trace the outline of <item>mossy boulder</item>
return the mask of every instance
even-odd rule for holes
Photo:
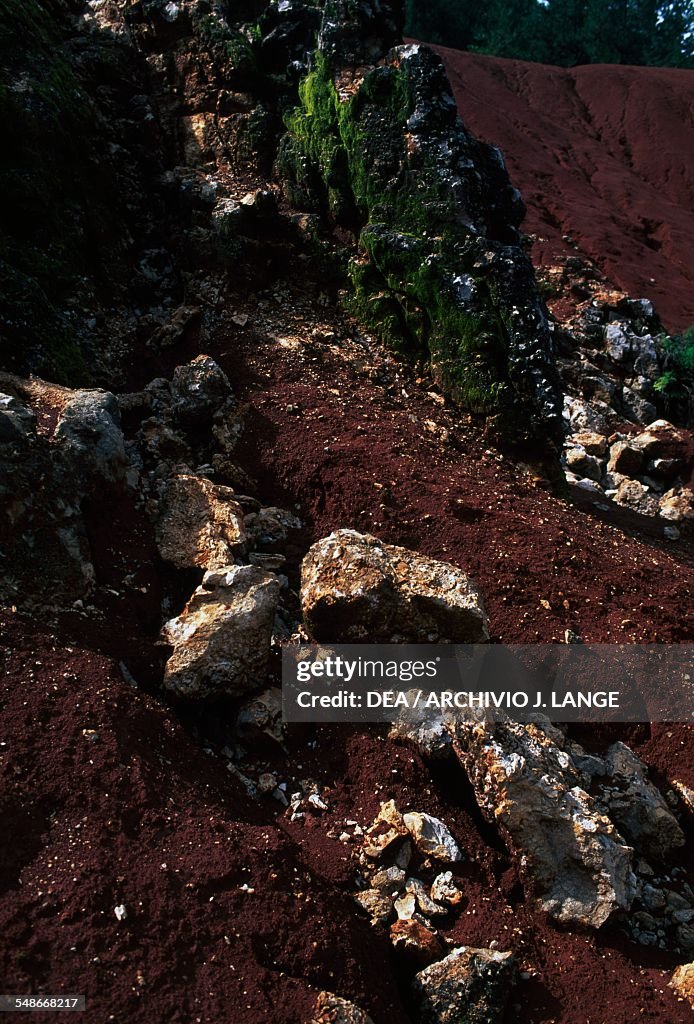
[[[409,358],[427,360],[443,388],[463,407],[493,417],[501,440],[555,447],[561,436],[561,397],[546,309],[539,293],[530,261],[520,244],[519,226],[525,211],[519,193],[511,186],[500,151],[473,138],[458,118],[455,103],[441,60],[423,45],[395,46],[371,69],[359,66],[367,54],[373,61],[377,40],[391,41],[379,22],[370,36],[362,24],[365,6],[344,26],[344,59],[334,10],[350,7],[350,0],[328,0],[314,65],[300,86],[300,105],[286,117],[288,130],[277,160],[291,202],[300,208],[321,213],[327,222],[352,231],[359,239],[358,255],[350,263],[350,307],[360,320]],[[370,38],[368,54],[352,47],[355,24]]]

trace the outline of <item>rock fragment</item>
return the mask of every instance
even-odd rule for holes
[[[694,963],[689,963],[680,966],[676,969],[671,978],[670,985],[680,997],[690,1003],[694,1010]]]
[[[187,428],[203,427],[210,424],[215,414],[233,402],[233,392],[227,376],[210,356],[201,354],[189,363],[176,368],[173,375],[171,389],[173,400],[173,412],[177,421]]]
[[[419,1001],[421,1024],[498,1024],[502,1020],[516,973],[516,963],[512,953],[483,948],[459,947],[439,962],[431,965],[417,975],[414,984],[415,993]]]
[[[384,544],[373,536],[344,528],[316,543],[305,557],[302,568],[301,600],[306,623],[317,640],[328,639],[333,642],[381,641],[482,643],[489,639],[487,618],[480,593],[468,576],[455,566],[430,559],[404,548]]]
[[[371,926],[386,926],[394,915],[394,905],[391,899],[381,891],[376,888],[371,888],[356,893],[353,899],[369,914]]]
[[[323,991],[318,994],[310,1020],[307,1024],[373,1024],[372,1018],[353,1003],[333,993]]]
[[[670,490],[659,501],[659,513],[661,517],[668,520],[684,533],[694,532],[694,492],[688,488],[684,488],[680,491]]]
[[[155,537],[161,557],[178,568],[201,568],[212,570],[233,564],[237,556],[245,551],[246,539],[241,506],[236,502],[234,491],[230,488],[215,484],[203,477],[181,474],[167,481],[163,487],[159,514],[155,528]]]
[[[444,948],[441,938],[414,917],[406,919],[400,919],[393,924],[390,929],[390,939],[394,948],[408,964],[414,967],[421,967],[434,962],[442,956]]]
[[[199,699],[222,694],[238,696],[261,686],[265,680],[272,628],[280,587],[276,577],[254,566],[233,566],[205,573],[201,586],[196,589],[182,613],[164,625],[163,636],[175,648],[166,665],[163,686],[179,696]]]
[[[584,787],[589,783],[564,747],[564,735],[550,725],[497,722],[457,722],[454,747],[468,774],[483,812],[505,830],[521,857],[543,909],[560,922],[599,927],[617,909],[629,909],[635,893],[635,878],[632,871],[632,850]]]
[[[435,878],[430,891],[431,898],[434,902],[447,904],[451,906],[456,906],[463,900],[463,893],[454,879],[451,870],[440,874]]]
[[[650,858],[663,859],[685,844],[684,834],[662,795],[648,779],[645,766],[635,754],[622,742],[617,742],[610,747],[607,753],[606,760],[610,776],[609,785],[603,788],[601,795],[607,806],[609,815],[612,820],[640,854]]]
[[[378,859],[385,853],[401,842],[408,834],[403,817],[397,809],[393,800],[382,803],[378,816],[367,831],[365,836],[364,851],[367,857]]]
[[[462,860],[462,855],[455,841],[447,827],[442,821],[428,814],[419,812],[410,812],[403,816],[404,823],[421,853],[444,862],[455,862]]]
[[[125,479],[128,464],[123,433],[120,424],[120,412],[118,402],[113,393],[102,391],[78,391],[63,407],[55,432],[55,438],[79,463],[81,471],[85,477],[91,477],[92,481],[112,486],[121,485]]]

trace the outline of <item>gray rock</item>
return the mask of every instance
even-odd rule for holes
[[[418,849],[425,855],[444,862],[454,862],[462,860],[462,855],[455,841],[447,827],[441,820],[423,812],[411,812],[403,814],[403,819],[405,826],[410,833]]]
[[[214,414],[233,402],[233,391],[226,375],[212,358],[206,355],[200,355],[191,362],[175,369],[171,385],[174,415],[181,424],[187,427],[200,427],[210,423]]]
[[[92,484],[122,485],[125,480],[128,464],[123,433],[120,424],[120,412],[117,400],[113,394],[103,391],[78,391],[62,410],[54,435],[81,474]]]
[[[609,787],[604,790],[603,799],[607,807],[610,818],[633,845],[638,854],[647,858],[665,858],[684,844],[685,838],[679,824],[656,787],[648,780],[646,766],[625,744],[618,742],[609,747],[606,757],[609,774]]]
[[[422,1024],[498,1024],[502,1020],[516,975],[516,962],[512,953],[464,946],[453,950],[448,956],[417,974],[413,987],[419,1003],[419,1019]]]

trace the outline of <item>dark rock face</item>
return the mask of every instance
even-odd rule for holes
[[[361,50],[351,44],[353,38],[365,38],[362,23],[367,7],[328,3],[326,7],[315,66],[301,86],[302,105],[288,120],[290,134],[282,144],[278,165],[288,181],[289,199],[358,234],[361,248],[350,266],[352,309],[360,319],[411,358],[429,360],[442,387],[463,407],[495,417],[497,432],[507,440],[554,445],[559,440],[561,400],[546,310],[537,290],[531,265],[519,244],[518,227],[525,211],[519,195],[509,182],[501,152],[473,138],[457,117],[454,99],[440,59],[424,46],[397,46],[386,53],[397,22],[379,11],[369,43]],[[378,66],[355,72],[355,65],[380,59]],[[338,6],[344,21],[335,17]]]
[[[401,0],[325,0],[319,39],[319,49],[339,66],[373,64],[388,50],[401,42],[404,25],[404,5]]]

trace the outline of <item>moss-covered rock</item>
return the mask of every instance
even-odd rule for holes
[[[525,210],[518,192],[511,186],[500,152],[474,139],[457,117],[455,103],[440,59],[424,46],[397,46],[369,70],[356,65],[391,41],[392,24],[377,21],[367,48],[354,55],[355,24],[364,39],[364,5],[350,5],[351,0],[331,0],[326,4],[320,45],[312,69],[300,85],[300,106],[286,117],[288,132],[277,159],[291,202],[359,235],[359,253],[350,266],[350,306],[359,318],[406,356],[429,359],[434,374],[446,391],[465,408],[493,416],[506,441],[554,443],[559,439],[561,400],[546,311],[517,231]],[[359,8],[344,28],[346,60],[342,55],[335,10]]]

